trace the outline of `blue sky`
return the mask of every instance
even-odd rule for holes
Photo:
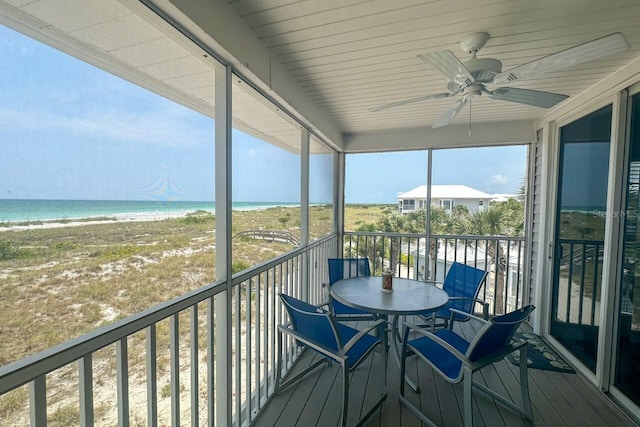
[[[437,185],[465,185],[491,194],[502,193],[512,194],[517,192],[521,185],[526,172],[526,160],[527,150],[526,146],[508,146],[458,149],[434,150],[432,158],[432,184]],[[397,193],[406,192],[420,185],[426,184],[427,168],[427,151],[410,152],[360,154],[347,156],[345,197],[349,203],[395,203]]]
[[[53,199],[158,200],[214,200],[214,120],[156,95],[8,29],[0,26],[0,74],[0,198]],[[238,201],[299,202],[300,163],[298,155],[284,151],[243,133],[234,131],[233,198]],[[350,203],[394,203],[397,194],[426,182],[426,152],[403,152],[385,154],[351,155],[347,157],[346,200]],[[450,150],[434,152],[434,184],[464,184],[492,193],[516,192],[525,171],[526,148],[509,146],[498,153],[493,149]],[[312,158],[311,201],[325,202],[331,199],[331,184],[317,172],[331,163],[329,155]]]

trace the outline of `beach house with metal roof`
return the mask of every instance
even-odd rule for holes
[[[491,195],[476,189],[463,185],[432,185],[430,197],[431,199],[431,206],[435,206],[444,208],[446,212],[450,214],[455,206],[464,206],[470,213],[482,211],[488,207],[492,197]],[[420,209],[424,209],[427,205],[427,185],[421,185],[411,190],[398,195],[398,209],[401,214],[408,213]]]

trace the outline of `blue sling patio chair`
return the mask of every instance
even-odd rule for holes
[[[336,282],[343,279],[354,277],[371,276],[369,258],[328,258],[329,276],[329,288]],[[373,314],[365,311],[352,308],[330,298],[329,301],[329,308],[336,320],[341,321],[375,320],[378,317]]]
[[[476,268],[462,263],[453,262],[445,278],[443,285],[443,289],[449,296],[449,301],[446,306],[436,311],[422,315],[431,323],[432,331],[437,327],[443,326],[452,329],[455,321],[463,322],[469,319],[466,314],[472,314],[476,303],[482,304],[484,318],[488,319],[488,303],[478,298],[479,292],[482,285],[485,282],[488,272]],[[464,313],[465,315],[458,314],[458,311]]]
[[[521,324],[528,319],[535,307],[530,305],[509,313],[487,320],[456,310],[456,314],[467,316],[471,320],[479,322],[482,326],[470,343],[455,332],[445,328],[439,329],[433,333],[406,323],[402,349],[401,378],[405,378],[407,358],[414,355],[428,363],[437,373],[450,383],[463,382],[464,427],[472,427],[472,386],[485,393],[507,407],[522,415],[529,421],[534,421],[529,397],[527,363],[527,341],[511,342],[514,334]],[[522,405],[518,406],[484,385],[473,380],[473,373],[499,360],[519,349],[520,364],[519,371]],[[404,396],[405,384],[404,379],[401,383],[400,401],[405,406],[424,423],[430,426],[436,425]],[[409,332],[412,330],[421,337],[409,340]]]
[[[381,339],[368,333],[374,329],[382,327],[385,321],[381,319],[371,324],[363,330],[358,330],[336,322],[330,312],[287,295],[280,293],[280,298],[289,316],[289,322],[278,326],[279,331],[278,350],[278,364],[276,376],[275,394],[298,381],[322,363],[335,361],[340,365],[343,383],[342,396],[342,426],[346,427],[348,416],[349,386],[349,374],[381,343]],[[294,338],[299,345],[318,352],[323,358],[285,381],[281,380],[281,370],[283,339],[283,334],[287,334]],[[357,425],[362,425],[383,403],[387,395],[385,374],[384,384],[381,396],[367,413],[360,420]],[[386,365],[386,356],[384,351],[379,351],[382,356],[383,370]]]

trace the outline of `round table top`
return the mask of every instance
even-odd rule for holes
[[[394,315],[405,315],[418,314],[441,308],[448,303],[449,297],[445,291],[428,282],[395,277],[393,279],[393,291],[382,291],[382,278],[378,276],[361,276],[337,281],[331,287],[331,295],[338,301],[350,307],[379,314]]]

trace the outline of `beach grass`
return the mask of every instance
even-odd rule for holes
[[[4,365],[77,337],[94,329],[139,312],[215,281],[215,216],[205,212],[196,212],[187,216],[149,221],[84,221],[59,224],[18,224],[0,231],[0,364]],[[232,212],[232,226],[234,234],[246,230],[285,230],[300,236],[300,209],[296,207],[275,207],[262,210]],[[294,249],[290,243],[241,237],[232,240],[233,273],[238,272]],[[331,233],[333,221],[332,206],[311,206],[310,211],[310,236],[312,240]],[[345,213],[345,229],[352,230],[363,221],[372,221],[389,210],[390,206],[347,206]],[[168,368],[169,325],[168,320],[157,323],[159,372]],[[8,413],[22,407],[16,403],[24,398],[23,391],[0,396],[0,412]],[[145,336],[142,330],[129,338],[130,357],[144,355]],[[53,415],[53,422],[62,425],[76,414],[71,408],[61,407]],[[106,357],[107,364],[101,367],[101,375],[111,376],[115,372],[114,357]],[[205,321],[206,303],[199,306],[201,323]],[[188,313],[180,313],[180,324],[189,324]],[[143,360],[131,365],[144,369]],[[180,331],[188,340],[188,327]]]

